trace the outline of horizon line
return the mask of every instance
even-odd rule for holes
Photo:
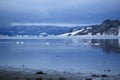
[[[62,26],[60,27],[64,26],[62,27],[66,26],[68,27],[81,26],[85,26],[96,25],[96,23],[90,24],[71,24],[65,23],[67,24],[63,23],[31,23],[33,22],[29,23],[22,23],[14,22],[9,25],[14,26],[21,26],[19,25],[28,26]]]

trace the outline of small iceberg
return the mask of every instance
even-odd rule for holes
[[[47,45],[50,45],[50,43],[48,42],[44,43]]]
[[[16,44],[24,44],[24,41],[16,41]]]
[[[20,42],[18,41],[16,41],[16,44],[20,44]]]
[[[22,41],[19,43],[24,44],[24,42]]]

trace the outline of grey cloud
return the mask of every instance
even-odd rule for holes
[[[44,22],[66,22],[71,23],[86,22],[94,22],[108,18],[114,19],[115,18],[116,18],[120,19],[119,13],[120,15],[120,8],[119,10],[120,4],[120,0],[0,0],[0,18],[3,22],[8,21],[8,22],[11,21],[23,21],[30,22],[28,21]]]

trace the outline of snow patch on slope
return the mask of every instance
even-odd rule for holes
[[[73,32],[66,33],[59,35],[58,36],[58,37],[62,37],[73,36],[78,33],[84,30],[85,29],[80,29],[82,30],[78,30]]]

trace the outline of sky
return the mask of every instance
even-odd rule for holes
[[[55,23],[64,24],[62,23],[71,24],[86,24],[101,23],[103,20],[108,19],[120,19],[120,0],[0,0],[0,24],[17,23]]]

